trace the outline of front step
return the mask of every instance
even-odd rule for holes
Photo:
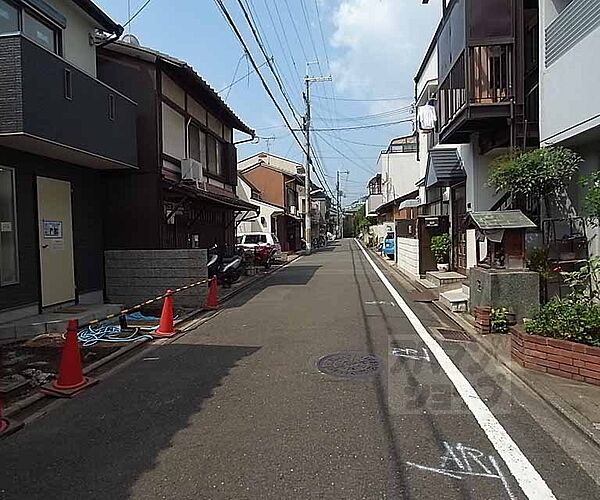
[[[426,279],[430,282],[439,287],[456,283],[461,283],[465,280],[465,276],[459,273],[452,271],[447,271],[443,272],[437,271],[427,271],[426,274]]]
[[[457,313],[465,312],[468,310],[468,306],[469,296],[464,293],[462,289],[455,289],[440,293],[439,298],[440,303],[444,305],[448,309],[452,312]]]

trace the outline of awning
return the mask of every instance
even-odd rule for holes
[[[215,203],[239,212],[246,212],[250,211],[259,213],[260,209],[258,206],[236,197],[229,197],[206,191],[197,189],[195,187],[186,185],[173,185],[173,190],[186,195],[190,199],[198,199]]]
[[[420,206],[421,204],[421,200],[418,196],[417,198],[413,199],[406,200],[400,203],[399,208],[398,206],[399,210],[401,210],[407,208],[415,208]]]
[[[376,210],[377,214],[381,215],[382,214],[394,209],[394,206],[399,205],[404,202],[413,198],[418,195],[418,191],[414,191],[409,193],[379,206]]]
[[[425,184],[427,188],[442,187],[447,187],[461,182],[465,180],[466,176],[460,156],[456,148],[444,148],[442,149],[433,149],[429,151],[429,155],[427,167],[426,180]]]
[[[509,210],[505,211],[493,211],[469,212],[466,217],[466,229],[477,229],[490,232],[495,231],[511,229],[516,229],[535,228],[536,226],[532,221],[519,210]]]

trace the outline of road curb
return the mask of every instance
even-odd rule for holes
[[[439,304],[439,301],[434,300],[430,303],[439,311],[470,335],[489,356],[496,360],[503,366],[523,385],[533,392],[545,402],[595,445],[600,448],[600,431],[595,430],[592,422],[584,415],[567,402],[546,385],[537,381],[534,385],[523,374],[519,373],[520,366],[516,365],[500,356],[490,345],[488,340],[476,331],[474,327],[464,318],[460,315],[454,314]],[[428,289],[403,273],[376,253],[372,252],[384,263],[389,270],[393,271],[415,288],[422,292],[427,291]]]
[[[89,365],[82,370],[85,375],[89,375],[107,365],[135,350],[140,350],[135,355],[109,369],[101,378],[105,378],[120,368],[128,361],[135,359],[145,352],[162,345],[170,344],[190,333],[195,329],[218,315],[223,309],[215,311],[201,309],[188,314],[177,323],[181,327],[181,331],[171,338],[160,339],[148,342],[134,342],[124,346],[111,354]],[[49,406],[53,403],[63,403],[68,400],[55,400],[41,393],[37,392],[10,406],[5,412],[5,417],[13,419],[28,408],[45,399],[49,400],[46,404],[23,422],[25,425],[30,423],[50,410]],[[304,255],[297,255],[293,259],[270,271],[262,274],[224,295],[218,301],[223,304],[239,294],[267,278],[278,273],[292,263],[300,259]],[[188,329],[181,323],[193,323],[193,327]]]

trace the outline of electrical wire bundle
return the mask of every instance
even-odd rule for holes
[[[96,327],[88,326],[78,332],[78,339],[82,344],[83,347],[89,347],[94,345],[99,342],[118,343],[132,342],[144,340],[152,340],[152,336],[148,334],[137,335],[141,331],[151,331],[155,330],[156,326],[135,328],[130,331],[125,331],[118,325],[114,323]],[[131,321],[141,321],[156,322],[158,318],[145,316],[138,312],[126,316],[126,320]]]

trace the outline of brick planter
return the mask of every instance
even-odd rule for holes
[[[515,328],[511,328],[511,353],[512,359],[527,368],[574,380],[586,382],[600,386],[600,348],[588,346],[567,340],[548,338],[535,335],[529,335]]]

